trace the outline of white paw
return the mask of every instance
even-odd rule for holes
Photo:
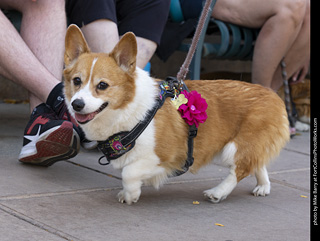
[[[120,203],[128,203],[126,204],[131,205],[132,203],[136,203],[139,199],[141,191],[138,191],[133,193],[129,193],[128,191],[123,190],[119,192],[117,196]]]
[[[216,188],[214,188],[204,191],[204,197],[213,203],[218,203],[223,200],[226,199],[227,195],[223,195],[220,191],[220,190]]]
[[[265,184],[263,185],[258,185],[254,188],[253,192],[252,192],[254,196],[265,196],[270,194],[270,184]]]

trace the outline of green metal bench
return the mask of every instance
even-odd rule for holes
[[[215,59],[244,60],[250,60],[252,59],[254,44],[259,30],[242,27],[233,24],[220,21],[211,17],[206,20],[204,29],[199,40],[197,48],[190,67],[189,78],[192,79],[200,79],[201,58],[205,57]],[[171,0],[170,11],[170,17],[173,22],[181,22],[185,21],[179,0]],[[218,30],[220,37],[220,43],[213,43],[205,42],[205,37],[208,33],[209,28]],[[180,51],[188,52],[190,44],[188,43],[182,43],[179,48]],[[213,0],[210,7],[209,16],[211,16],[216,0]],[[215,34],[218,31],[214,31]]]

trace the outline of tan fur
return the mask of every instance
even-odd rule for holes
[[[310,79],[307,78],[303,81],[295,84],[291,84],[290,88],[291,90],[292,99],[296,106],[296,109],[298,113],[298,119],[303,122],[310,124]],[[201,74],[201,79],[208,79],[213,80],[218,79],[222,79],[239,80],[251,83],[251,73],[244,73],[222,72],[213,72],[209,73]],[[277,92],[284,102],[284,87],[282,86]]]
[[[132,44],[134,46],[136,42],[134,36],[128,36],[127,41],[120,41],[115,48],[115,50],[109,54],[101,53],[91,53],[85,39],[81,32],[75,25],[71,25],[66,36],[66,49],[64,57],[66,67],[64,71],[65,90],[68,100],[72,97],[78,89],[69,83],[76,77],[80,77],[83,83],[79,88],[83,88],[87,83],[89,79],[91,65],[94,59],[99,58],[95,66],[95,75],[90,87],[93,91],[93,95],[109,102],[110,109],[121,109],[125,107],[132,101],[135,87],[134,79],[135,77],[134,70],[136,67],[136,60],[137,48],[131,48]],[[100,90],[96,89],[97,84],[101,81],[105,82],[109,85],[107,94]],[[118,66],[126,69],[125,73],[118,68]],[[77,71],[81,69],[81,74]],[[122,51],[118,51],[119,48]]]
[[[298,117],[302,122],[306,122],[306,120],[310,120],[310,79],[305,79],[305,80],[299,83],[291,85],[291,91],[292,99],[296,106],[296,109],[298,113]],[[284,100],[284,91],[283,87],[281,87],[278,92],[279,96]]]
[[[68,66],[83,53],[88,53],[91,51],[90,50],[83,35],[81,31],[78,31],[78,28],[74,25],[72,25],[68,28],[65,41],[65,47],[64,62],[66,66]]]
[[[132,100],[134,91],[126,91],[129,89],[134,90],[135,86],[133,77],[126,75],[116,67],[117,65],[115,61],[108,54],[98,53],[93,54],[83,54],[79,57],[79,61],[64,70],[64,79],[66,82],[65,87],[65,91],[68,96],[66,97],[71,98],[78,89],[73,85],[69,84],[69,82],[76,77],[81,77],[83,83],[80,88],[82,88],[87,84],[90,72],[90,68],[94,58],[99,58],[94,68],[97,70],[93,80],[90,87],[94,90],[93,95],[102,99],[109,102],[110,108],[115,109],[120,109],[125,107]],[[108,89],[113,91],[108,91],[107,95],[102,91],[95,88],[95,87],[100,81],[104,81],[109,85]],[[80,76],[76,69],[81,69],[81,76]]]
[[[210,163],[214,156],[219,153],[224,146],[229,142],[234,141],[238,150],[236,156],[236,172],[238,181],[247,176],[255,170],[269,163],[272,158],[279,154],[281,149],[289,139],[289,132],[287,116],[284,105],[280,98],[272,91],[261,86],[236,81],[224,80],[186,81],[189,90],[197,90],[208,103],[208,119],[204,124],[200,124],[197,137],[194,142],[194,156],[195,160],[191,170],[195,172],[201,167]],[[168,99],[164,106],[156,116],[157,138],[157,145],[156,152],[162,161],[161,165],[169,169],[173,168],[178,169],[186,158],[187,146],[187,134],[188,128],[186,124],[181,122],[181,117],[174,108]]]

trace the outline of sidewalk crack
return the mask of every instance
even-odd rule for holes
[[[0,211],[2,211],[8,214],[32,225],[43,230],[66,240],[75,241],[82,241],[82,240],[66,233],[62,231],[52,227],[46,224],[36,220],[23,214],[19,212],[0,203]]]

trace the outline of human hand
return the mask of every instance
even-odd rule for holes
[[[292,79],[291,84],[296,84],[302,82],[305,78],[308,72],[309,68],[309,59],[308,61],[304,61],[306,62],[292,75],[291,79],[291,81]]]

